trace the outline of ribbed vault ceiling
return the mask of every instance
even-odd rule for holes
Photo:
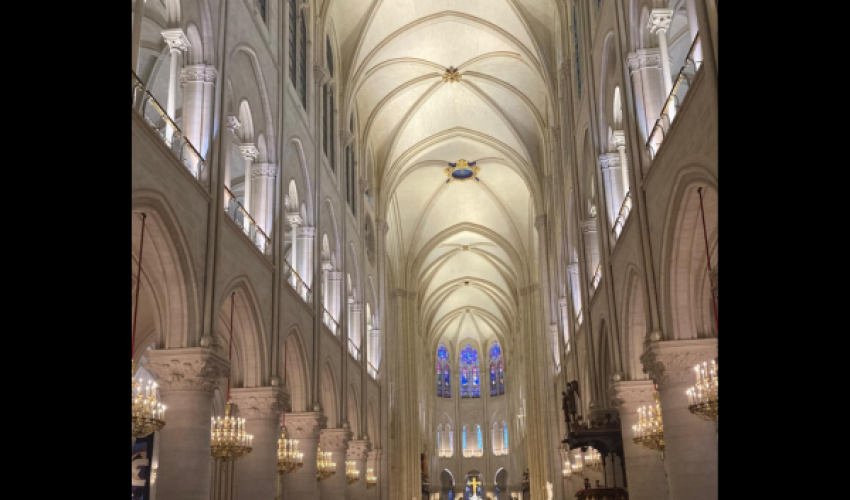
[[[483,348],[493,336],[510,346],[509,330],[515,322],[519,287],[528,283],[536,252],[533,220],[541,209],[541,177],[547,157],[553,78],[551,46],[557,10],[552,0],[334,0],[329,3],[329,27],[342,58],[344,113],[355,110],[361,137],[375,156],[380,209],[389,224],[388,251],[395,280],[417,293],[422,324],[431,347],[442,339],[456,356],[458,343],[472,338]],[[480,166],[479,180],[446,182],[446,164],[463,158]],[[458,67],[463,79],[459,83],[442,82],[447,67]]]

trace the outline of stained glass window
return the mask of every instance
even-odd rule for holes
[[[480,387],[479,370],[477,366],[472,368],[472,398],[476,398],[480,397]]]
[[[444,397],[448,398],[451,397],[451,381],[450,368],[448,364],[445,364],[443,368],[444,378],[443,391]]]
[[[483,450],[483,440],[482,433],[480,425],[476,425],[476,429],[477,447],[478,450]]]
[[[498,342],[494,342],[489,351],[490,358],[491,362],[490,367],[490,396],[497,396],[504,393],[504,391],[499,391],[500,383],[503,387],[503,376],[500,369],[501,363],[501,357],[502,351]],[[499,370],[497,375],[497,369]]]
[[[437,395],[439,397],[443,397],[442,376],[442,368],[441,364],[437,361],[436,368]]]
[[[501,354],[501,350],[498,341],[491,346],[490,353],[490,358],[493,360],[499,359]]]
[[[462,435],[462,449],[465,450],[467,449],[467,426],[465,425],[463,426]]]
[[[480,383],[479,370],[478,366],[479,362],[477,350],[472,347],[470,343],[460,352],[461,378],[461,398],[467,397],[480,398]]]
[[[461,352],[461,361],[466,364],[478,364],[478,354],[476,350],[470,346],[472,345],[468,343],[466,347]]]
[[[508,451],[508,428],[507,423],[503,421],[502,426],[503,427],[504,439],[503,449]]]
[[[499,394],[501,395],[505,394],[505,387],[504,374],[503,361],[499,360]]]
[[[468,398],[470,393],[469,388],[467,372],[467,367],[461,367],[461,381],[460,379],[461,387],[461,398]]]
[[[437,355],[438,355],[438,359],[443,362],[447,361],[449,355],[447,349],[444,345],[440,344]]]
[[[497,389],[496,376],[496,370],[495,366],[492,362],[490,365],[490,395],[495,397],[498,393]]]

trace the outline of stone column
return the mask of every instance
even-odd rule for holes
[[[291,239],[292,243],[290,261],[290,265],[300,276],[298,258],[298,229],[303,223],[303,219],[299,212],[286,212],[286,218],[291,228]]]
[[[574,307],[576,314],[582,310],[582,306],[579,277],[579,265],[577,262],[568,265],[567,269],[569,277],[569,284]],[[571,324],[576,324],[577,320],[576,318],[570,318]]]
[[[176,98],[176,92],[179,74],[178,69],[178,60],[181,55],[180,52],[188,50],[190,43],[184,32],[179,29],[171,29],[162,31],[161,33],[170,50],[170,69],[168,85],[168,92],[166,104],[166,114],[175,122]],[[170,126],[166,125],[165,136],[166,141],[170,146],[174,131]]]
[[[686,390],[695,384],[694,366],[699,363],[712,361],[717,355],[717,339],[696,339],[692,340],[654,341],[640,358],[645,370],[657,383],[662,413],[666,451],[666,466],[671,499],[676,500],[713,500],[718,498],[718,454],[717,428],[714,422],[705,421],[689,412]]]
[[[157,483],[157,500],[209,500],[211,480],[210,428],[213,392],[221,380],[229,376],[230,364],[227,359],[215,353],[208,347],[185,348],[149,351],[146,355],[148,362],[145,368],[155,376],[159,385],[163,403],[167,408],[165,427],[160,431],[159,460]]]
[[[180,79],[183,96],[182,131],[185,137],[202,156],[206,154],[207,139],[209,130],[207,121],[211,119],[214,105],[212,94],[216,78],[216,71],[213,67],[205,65],[191,65],[183,68]],[[188,148],[183,151],[185,156],[191,158],[192,152]],[[196,165],[199,158],[193,158],[192,167]],[[200,173],[193,171],[196,176]]]
[[[344,290],[343,273],[339,271],[332,271],[328,273],[328,283],[332,292],[330,294],[330,306],[328,309],[334,319],[339,325],[341,317],[341,298]],[[334,335],[338,335],[341,333],[334,330]]]
[[[364,352],[361,343],[360,327],[362,318],[362,304],[358,302],[351,302],[348,304],[349,310],[349,328],[350,332],[348,336],[360,351],[359,357],[356,359],[359,361],[363,359]],[[362,422],[361,426],[364,430],[366,427],[366,422]],[[363,434],[362,429],[360,434]]]
[[[669,500],[669,495],[666,474],[660,452],[648,449],[632,441],[633,435],[632,426],[638,423],[637,408],[654,404],[652,380],[644,381],[624,381],[614,382],[609,391],[609,395],[619,411],[623,441],[628,488],[630,500]]]
[[[271,229],[273,226],[273,209],[274,191],[277,168],[274,164],[268,163],[258,163],[252,166],[251,173],[251,183],[254,187],[254,192],[253,203],[254,207],[251,213],[257,223],[266,235],[271,239]]]
[[[319,487],[316,474],[317,470],[317,449],[321,429],[325,426],[327,418],[320,412],[306,412],[304,413],[286,413],[286,420],[287,437],[299,440],[299,451],[303,453],[303,466],[295,472],[287,474],[282,478],[284,494],[284,498],[289,500],[308,499],[320,499]]]
[[[330,274],[333,268],[329,260],[323,261],[321,266],[323,283],[322,302],[324,310],[331,310],[333,297],[330,288]]]
[[[665,99],[671,92],[673,85],[668,48],[667,36],[666,35],[673,16],[673,11],[670,9],[653,9],[649,18],[647,26],[650,32],[658,36],[659,49],[660,53],[663,84]],[[671,103],[668,109],[668,120],[672,122],[675,115],[675,104]]]
[[[373,472],[378,479],[378,484],[380,484],[380,478],[379,474],[381,469],[381,449],[374,449],[369,451],[367,456],[366,469],[373,469]],[[371,489],[367,488],[366,497],[367,500],[377,500],[379,493],[379,486],[377,485]],[[365,481],[365,471],[362,473]]]
[[[597,233],[597,219],[591,218],[581,222],[581,228],[584,234],[585,253],[588,266],[588,278],[589,294],[593,294],[592,280],[597,267],[599,264],[599,239]],[[587,310],[584,315],[588,315]]]
[[[661,81],[660,64],[660,51],[656,48],[642,49],[628,54],[628,64],[636,102],[637,124],[641,132],[641,140],[644,144],[648,139],[654,125],[660,114],[663,102],[666,97],[663,93],[664,86]]]
[[[698,20],[695,3],[695,0],[686,0],[685,2],[690,38],[692,44],[694,39],[695,39],[699,32]],[[695,46],[693,57],[695,61],[703,61],[702,53],[701,42]]]
[[[625,192],[622,184],[621,161],[621,156],[617,153],[606,153],[599,156],[599,165],[602,171],[608,204],[609,222],[612,229],[621,205],[623,201]]]
[[[255,211],[252,205],[253,201],[252,184],[251,180],[252,174],[253,163],[259,157],[259,152],[255,145],[251,143],[241,143],[239,147],[245,161],[244,189],[243,206],[253,218],[255,215]],[[245,220],[244,227],[245,232],[249,234],[249,223]]]
[[[630,185],[628,175],[628,162],[626,152],[626,145],[625,132],[622,130],[614,130],[612,136],[612,144],[618,151],[620,159],[620,165],[622,189],[624,194],[623,196],[625,199],[625,194],[630,192]]]
[[[296,236],[298,240],[299,263],[294,262],[290,263],[298,270],[299,274],[307,286],[313,289],[318,285],[313,282],[313,267],[311,264],[311,257],[313,254],[313,247],[315,243],[315,227],[300,226],[296,232]]]
[[[351,432],[346,429],[322,429],[320,438],[322,451],[331,453],[332,460],[336,465],[336,474],[318,483],[322,499],[327,499],[342,500],[346,498],[346,485],[345,466],[347,445],[351,437]]]
[[[133,11],[132,38],[132,71],[138,73],[138,59],[140,46],[141,32],[146,0],[134,0]]]
[[[225,166],[224,183],[226,187],[232,191],[233,190],[232,181],[232,168],[229,151],[225,151],[223,160]],[[236,116],[231,115],[227,117],[226,126],[234,138],[238,137],[237,132],[241,127],[241,123]],[[225,208],[227,201],[225,197]]]
[[[348,443],[348,449],[346,453],[346,460],[355,462],[355,468],[360,471],[359,478],[357,482],[347,486],[345,500],[367,500],[366,476],[367,460],[371,445],[369,441],[361,440],[353,440]]]
[[[271,387],[231,389],[231,401],[239,407],[238,416],[246,419],[246,432],[253,436],[253,449],[249,454],[236,462],[236,480],[239,500],[270,500],[276,497],[278,440],[280,436],[280,414],[288,405],[289,397],[279,385]]]

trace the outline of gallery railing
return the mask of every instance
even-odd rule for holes
[[[263,254],[267,253],[270,247],[270,239],[245,209],[238,201],[234,194],[226,186],[224,187],[225,197],[225,210],[228,214],[259,249]]]

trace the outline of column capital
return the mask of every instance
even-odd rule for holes
[[[257,163],[251,166],[251,178],[256,179],[261,177],[265,177],[272,178],[276,177],[277,172],[277,168],[274,164],[270,163]]]
[[[348,444],[346,455],[346,460],[363,460],[367,459],[371,448],[371,443],[366,440],[351,440]],[[360,471],[364,474],[365,474],[365,471]]]
[[[331,78],[329,70],[324,66],[317,64],[313,67],[314,73],[314,81],[316,85],[320,87],[330,82]]]
[[[376,219],[375,222],[376,228],[377,230],[385,235],[387,234],[389,230],[389,226],[385,219]]]
[[[315,238],[315,228],[308,226],[301,226],[297,229],[296,233],[299,237],[308,238]]]
[[[302,217],[299,212],[287,212],[285,215],[287,222],[292,226],[297,227],[303,225],[304,221]]]
[[[546,214],[543,214],[536,216],[534,220],[534,225],[536,229],[540,230],[541,226],[545,224],[547,219]]]
[[[604,153],[599,156],[599,164],[600,168],[604,170],[611,168],[619,168],[621,161],[619,153]]]
[[[333,268],[332,264],[331,264],[330,260],[323,260],[321,264],[321,266],[322,270],[330,272]]]
[[[144,367],[156,376],[157,382],[163,392],[176,391],[200,391],[212,393],[219,385],[222,378],[227,378],[230,374],[230,362],[225,358],[217,354],[209,347],[185,348],[148,351],[145,355],[149,362]]]
[[[216,81],[217,72],[214,67],[201,64],[202,65],[187,65],[181,70],[179,82],[182,84],[193,82],[201,82],[212,83]]]
[[[674,12],[672,9],[667,9],[657,8],[652,10],[646,27],[654,34],[657,32],[666,32],[670,25]]]
[[[339,136],[340,142],[340,146],[343,148],[347,146],[351,141],[354,137],[354,135],[351,131],[345,130],[341,130]]]
[[[243,417],[249,420],[254,419],[279,419],[281,412],[288,408],[290,398],[285,388],[278,386],[271,387],[231,389],[231,401],[237,405],[239,409],[239,416]]]
[[[628,54],[628,63],[630,71],[630,74],[647,69],[661,69],[660,61],[661,62],[660,48],[650,48],[648,49],[640,49],[634,52]]]
[[[361,312],[363,307],[361,302],[350,302],[349,304],[349,308],[352,313],[357,313]]]
[[[586,234],[597,231],[597,219],[593,218],[582,221],[581,224],[582,231]]]
[[[334,281],[342,281],[343,277],[343,273],[340,271],[329,271],[328,276],[329,280]]]
[[[695,377],[693,368],[696,364],[713,360],[717,355],[717,339],[703,339],[668,341],[653,341],[640,359],[646,373],[650,375],[660,387],[685,383],[694,383]]]
[[[376,461],[380,459],[382,454],[382,449],[378,448],[376,448],[368,452],[367,460],[374,460]]]
[[[191,46],[189,40],[182,29],[177,28],[177,29],[162,30],[161,34],[166,43],[172,51],[178,50],[185,51]]]
[[[567,300],[566,296],[560,296],[558,302],[559,306],[562,307],[566,307],[567,305]]]
[[[652,380],[645,380],[643,381],[621,381],[612,383],[608,390],[608,394],[612,401],[616,406],[621,415],[633,413],[641,406],[654,403],[654,386]]]
[[[226,118],[226,125],[229,130],[234,134],[241,128],[241,123],[237,116],[231,115]]]
[[[576,275],[578,274],[579,265],[576,261],[575,263],[571,263],[567,265],[567,269],[568,273]]]
[[[302,412],[298,413],[286,413],[286,426],[288,437],[299,439],[318,439],[320,436],[320,432],[327,422],[327,417],[320,412]]]
[[[320,442],[323,452],[345,452],[352,435],[351,431],[347,429],[322,429],[320,433]]]
[[[259,151],[253,143],[240,143],[239,148],[243,156],[246,160],[250,158],[252,160],[257,160],[259,153]]]
[[[626,145],[625,133],[624,130],[613,130],[611,138],[611,145],[616,148],[625,147]]]

